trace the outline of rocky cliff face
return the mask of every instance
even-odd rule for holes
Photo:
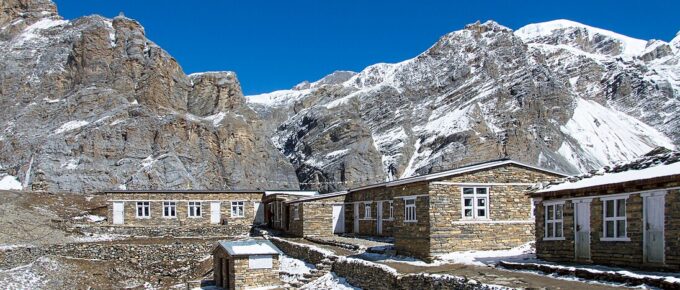
[[[269,127],[274,145],[291,160],[304,186],[331,190],[439,171],[473,162],[505,157],[569,173],[576,173],[599,167],[613,161],[630,159],[659,145],[670,147],[680,144],[680,94],[679,37],[671,42],[637,40],[607,31],[564,20],[526,26],[515,32],[493,22],[472,24],[444,36],[428,50],[414,58],[395,64],[375,64],[358,73],[339,72],[313,83],[305,82],[289,90],[247,97],[250,106],[261,115],[279,122],[279,127]]]
[[[194,188],[198,189],[275,188],[298,188],[298,181],[293,168],[264,135],[265,126],[255,113],[247,107],[235,74],[231,72],[204,73],[186,76],[176,61],[166,52],[145,37],[144,29],[137,21],[123,17],[108,19],[93,15],[66,22],[58,16],[55,5],[48,0],[3,0],[0,18],[0,102],[4,111],[0,116],[0,179],[17,178],[25,189],[59,191],[86,191],[123,188]]]

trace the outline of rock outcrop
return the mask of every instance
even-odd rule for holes
[[[218,189],[298,188],[298,181],[293,168],[265,135],[263,123],[245,103],[238,80],[233,72],[218,72],[186,76],[177,62],[168,53],[146,38],[144,28],[136,21],[123,17],[108,19],[98,16],[89,16],[70,21],[64,20],[57,15],[55,5],[48,0],[3,0],[0,21],[0,102],[3,108],[0,121],[0,175],[14,175],[22,182],[24,189],[80,192],[124,188],[144,188],[167,189],[177,188]]]

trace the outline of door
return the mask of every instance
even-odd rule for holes
[[[378,235],[382,235],[383,217],[383,203],[382,201],[378,201],[377,203],[376,224],[376,231]]]
[[[353,233],[356,234],[354,235],[359,234],[359,203],[354,203],[353,222]]]
[[[333,205],[332,209],[333,227],[333,233],[337,234],[346,232],[345,231],[345,224],[344,209],[344,205]]]
[[[124,224],[124,202],[114,202],[113,205],[113,224]]]
[[[211,218],[210,220],[211,224],[219,224],[220,222],[221,217],[220,210],[220,202],[211,202],[210,205],[211,214]]]
[[[590,261],[591,257],[590,254],[590,241],[591,237],[590,222],[590,202],[578,202],[574,204],[575,208],[575,221],[574,223],[576,228],[575,231],[575,254],[576,260],[585,261]]]
[[[263,224],[264,222],[264,210],[260,202],[254,202],[255,218],[254,224]]]
[[[645,230],[644,233],[644,245],[645,261],[646,263],[663,264],[665,253],[664,249],[665,245],[664,232],[664,227],[665,199],[663,195],[652,195],[644,197]]]

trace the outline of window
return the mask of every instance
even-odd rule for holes
[[[394,219],[394,212],[393,201],[389,201],[389,219],[392,220]]]
[[[627,236],[626,211],[626,198],[621,198],[619,199],[611,199],[603,200],[604,213],[603,226],[603,240],[628,240]]]
[[[530,218],[534,219],[535,217],[535,209],[536,211],[535,207],[534,200],[532,197],[530,200]]]
[[[555,239],[564,239],[563,230],[563,208],[564,204],[545,204],[545,231],[544,240]]]
[[[200,217],[202,216],[201,207],[201,202],[197,202],[191,201],[192,202],[188,202],[188,216],[191,217]]]
[[[249,268],[252,269],[268,269],[273,268],[272,256],[270,255],[253,255],[249,256]]]
[[[176,202],[163,202],[163,217],[169,217],[173,218],[176,217]]]
[[[150,202],[146,201],[144,202],[136,202],[136,217],[139,218],[149,218],[150,216]]]
[[[231,217],[244,217],[244,201],[232,201],[231,204]]]
[[[412,198],[404,199],[405,205],[404,223],[405,222],[416,222],[416,197]]]
[[[488,218],[488,193],[489,189],[485,187],[484,188],[480,187],[481,188],[468,187],[470,188],[463,188],[462,196],[463,204],[463,218],[470,219],[484,219]]]
[[[371,204],[370,202],[366,202],[365,204],[364,219],[370,219],[371,217]]]
[[[295,205],[294,206],[294,210],[293,214],[294,220],[298,220],[300,219],[299,216],[299,205],[297,204]]]

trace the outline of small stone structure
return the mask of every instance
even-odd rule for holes
[[[335,234],[344,233],[345,229],[344,208],[344,203],[346,192],[337,192],[293,200],[284,202],[288,211],[288,215],[290,218],[287,233],[296,237],[316,237],[331,236]]]
[[[243,241],[220,241],[213,252],[213,273],[216,286],[226,289],[242,289],[266,287],[275,287],[280,285],[279,272],[280,265],[279,260],[279,256],[281,252],[276,246],[267,240],[245,240]]]
[[[536,203],[536,250],[538,258],[550,261],[607,264],[607,265],[640,267],[657,270],[680,270],[680,183],[680,151],[672,151],[657,149],[631,162],[608,166],[584,175],[571,177],[537,185],[531,195]]]

